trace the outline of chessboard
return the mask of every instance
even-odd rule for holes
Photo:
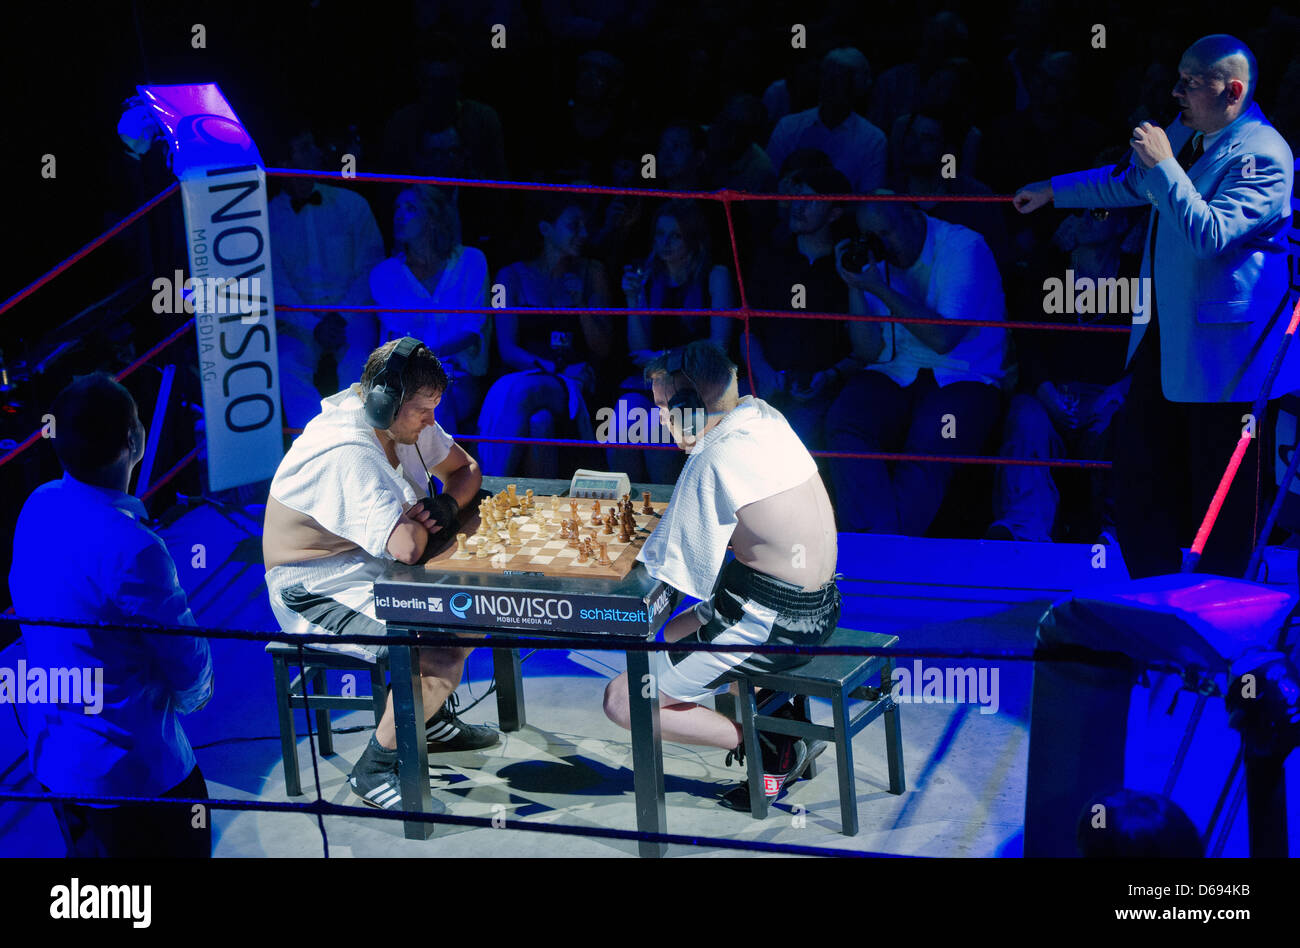
[[[626,494],[618,501],[579,500],[551,495],[535,496],[531,488],[521,497],[513,485],[481,503],[477,516],[467,520],[454,545],[428,560],[425,569],[504,574],[530,573],[551,576],[580,576],[621,579],[633,569],[638,551],[658,523],[667,503],[653,502],[645,491],[639,503]]]

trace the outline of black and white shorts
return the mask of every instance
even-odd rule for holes
[[[701,642],[742,646],[768,644],[810,646],[823,644],[835,633],[842,601],[834,579],[816,590],[808,591],[756,571],[733,559],[722,567],[711,601],[700,602],[693,608],[702,626],[679,641],[683,644]],[[659,692],[682,702],[699,702],[725,688],[718,678],[736,668],[768,672],[793,669],[807,663],[812,656],[796,654],[756,654],[740,650],[736,652],[672,651],[652,652],[651,666]]]

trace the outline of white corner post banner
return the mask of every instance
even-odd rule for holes
[[[218,491],[271,478],[283,455],[283,446],[266,181],[260,153],[215,83],[138,87],[138,91],[161,125],[183,196],[190,276],[183,280],[179,271],[155,282],[155,289],[171,280],[179,317],[194,313],[205,420],[208,489]]]

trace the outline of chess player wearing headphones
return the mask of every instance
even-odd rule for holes
[[[373,661],[385,654],[385,625],[374,616],[373,583],[393,560],[414,564],[454,535],[461,511],[477,495],[483,478],[477,464],[435,421],[434,413],[449,383],[437,356],[417,339],[406,337],[385,343],[369,355],[360,382],[322,401],[320,410],[290,447],[272,482],[264,526],[263,549],[271,607],[285,632],[374,633],[376,645],[312,645]],[[427,724],[429,751],[477,749],[495,744],[500,736],[492,729],[467,725],[455,716],[455,692],[469,648],[420,649],[424,707],[439,709]],[[354,791],[366,804],[387,809],[401,806],[391,693],[383,717],[349,780]]]
[[[833,509],[813,458],[780,412],[755,396],[738,397],[736,367],[717,344],[702,340],[660,356],[645,367],[663,422],[688,457],[662,518],[638,555],[650,575],[701,601],[665,626],[665,640],[737,645],[737,652],[652,652],[651,664],[661,708],[661,727],[664,740],[717,747],[743,763],[743,739],[738,724],[699,702],[720,691],[719,677],[737,666],[767,671],[795,668],[809,661],[806,655],[752,654],[743,647],[762,644],[821,645],[835,632],[840,610],[840,594],[836,585],[837,534]],[[795,780],[805,767],[811,752],[803,739],[760,733],[765,790],[770,799]],[[609,683],[603,700],[607,717],[623,727],[630,727],[627,673]],[[742,782],[722,795],[723,805],[749,811],[748,783]],[[792,704],[777,713],[795,716]]]

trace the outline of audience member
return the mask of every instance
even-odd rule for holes
[[[1025,330],[1015,335],[1019,390],[1012,398],[1003,427],[1002,457],[1111,460],[1113,416],[1124,399],[1131,378],[1124,366],[1128,343],[1126,334]],[[1128,209],[1080,210],[1065,219],[1056,232],[1052,248],[1041,251],[1032,259],[1023,293],[1015,293],[1012,311],[1028,321],[1070,321],[1080,325],[1130,326],[1135,303],[1127,289],[1137,274],[1137,259],[1124,253],[1124,244],[1139,219]],[[1061,494],[1051,468],[1014,466],[998,469],[994,494],[993,521],[986,538],[1043,541],[1054,540]],[[1113,506],[1109,470],[1089,473],[1088,513],[1081,534],[1068,538],[1086,541],[1113,535]],[[1064,293],[1074,298],[1079,280],[1090,281],[1088,295],[1075,298],[1074,313],[1060,316]],[[1045,289],[1053,279],[1061,289],[1052,304]],[[1095,163],[1112,163],[1104,154]]]
[[[664,203],[653,219],[654,241],[651,254],[640,267],[626,267],[621,287],[629,309],[727,310],[736,306],[731,274],[725,266],[712,264],[706,223],[701,208],[694,201],[676,200]],[[728,352],[733,334],[732,318],[721,316],[632,316],[628,317],[627,340],[631,375],[623,380],[615,417],[648,419],[656,429],[660,426],[649,383],[644,380],[643,369],[664,351],[707,338]],[[608,450],[611,469],[628,473],[633,482],[674,483],[685,458],[678,451]],[[657,444],[673,444],[665,429],[657,433]]]
[[[369,290],[375,304],[397,308],[487,309],[488,267],[482,251],[458,243],[456,213],[450,194],[426,185],[414,185],[399,193],[394,212],[395,254],[374,267],[369,276]],[[422,341],[439,359],[450,381],[436,410],[437,421],[446,429],[459,434],[473,431],[486,389],[490,350],[490,319],[485,312],[472,314],[382,313],[380,317],[380,343],[410,335]]]
[[[285,178],[281,192],[268,204],[275,303],[279,305],[362,305],[366,304],[365,276],[385,256],[381,234],[367,201],[355,192],[307,178]],[[320,411],[320,400],[340,389],[340,379],[358,377],[367,356],[377,343],[377,321],[373,315],[348,311],[324,313],[277,312],[276,328],[284,423],[299,429]],[[287,158],[291,167],[320,171],[322,153],[309,126],[300,120],[287,122]]]
[[[497,380],[489,391],[480,416],[479,433],[490,437],[554,439],[565,434],[587,440],[595,439],[589,403],[597,391],[615,343],[610,317],[597,314],[574,315],[541,313],[533,315],[502,314],[496,319],[499,355],[509,373]],[[533,215],[543,248],[535,258],[511,264],[498,273],[497,282],[505,288],[505,306],[547,308],[609,307],[610,295],[603,267],[583,255],[587,237],[586,206],[572,194],[551,192],[538,195]],[[555,447],[483,443],[479,451],[485,475],[558,476],[560,458]]]
[[[741,350],[748,354],[757,396],[780,410],[807,446],[814,450],[822,449],[825,414],[844,382],[866,363],[865,353],[856,349],[845,320],[760,317],[750,319],[750,333]],[[849,312],[850,295],[835,267],[836,226],[845,214],[841,204],[823,201],[791,201],[788,210],[788,232],[781,244],[758,248],[746,283],[749,305],[754,309],[839,313]],[[783,179],[782,192],[794,195],[847,194],[845,176],[833,168],[811,168]]]
[[[960,455],[981,453],[999,421],[1009,351],[1004,330],[989,327],[962,328],[961,320],[1004,320],[1005,307],[999,271],[984,240],[972,230],[934,218],[909,203],[872,202],[859,205],[857,223],[872,248],[869,264],[854,274],[837,259],[837,271],[853,293],[854,311],[875,315],[952,320],[955,325],[912,324],[856,323],[872,343],[866,369],[853,374],[830,409],[826,422],[831,449],[840,453],[896,452]],[[832,466],[837,498],[837,520],[842,530],[920,536],[927,531],[944,498],[954,472],[952,463],[839,459]]]
[[[790,153],[800,148],[815,148],[824,151],[838,170],[849,180],[852,193],[867,193],[884,184],[887,167],[887,140],[883,132],[852,109],[852,102],[870,86],[870,68],[865,58],[857,49],[843,48],[828,52],[821,62],[819,106],[784,117],[776,124],[766,149],[773,165],[779,167]]]

